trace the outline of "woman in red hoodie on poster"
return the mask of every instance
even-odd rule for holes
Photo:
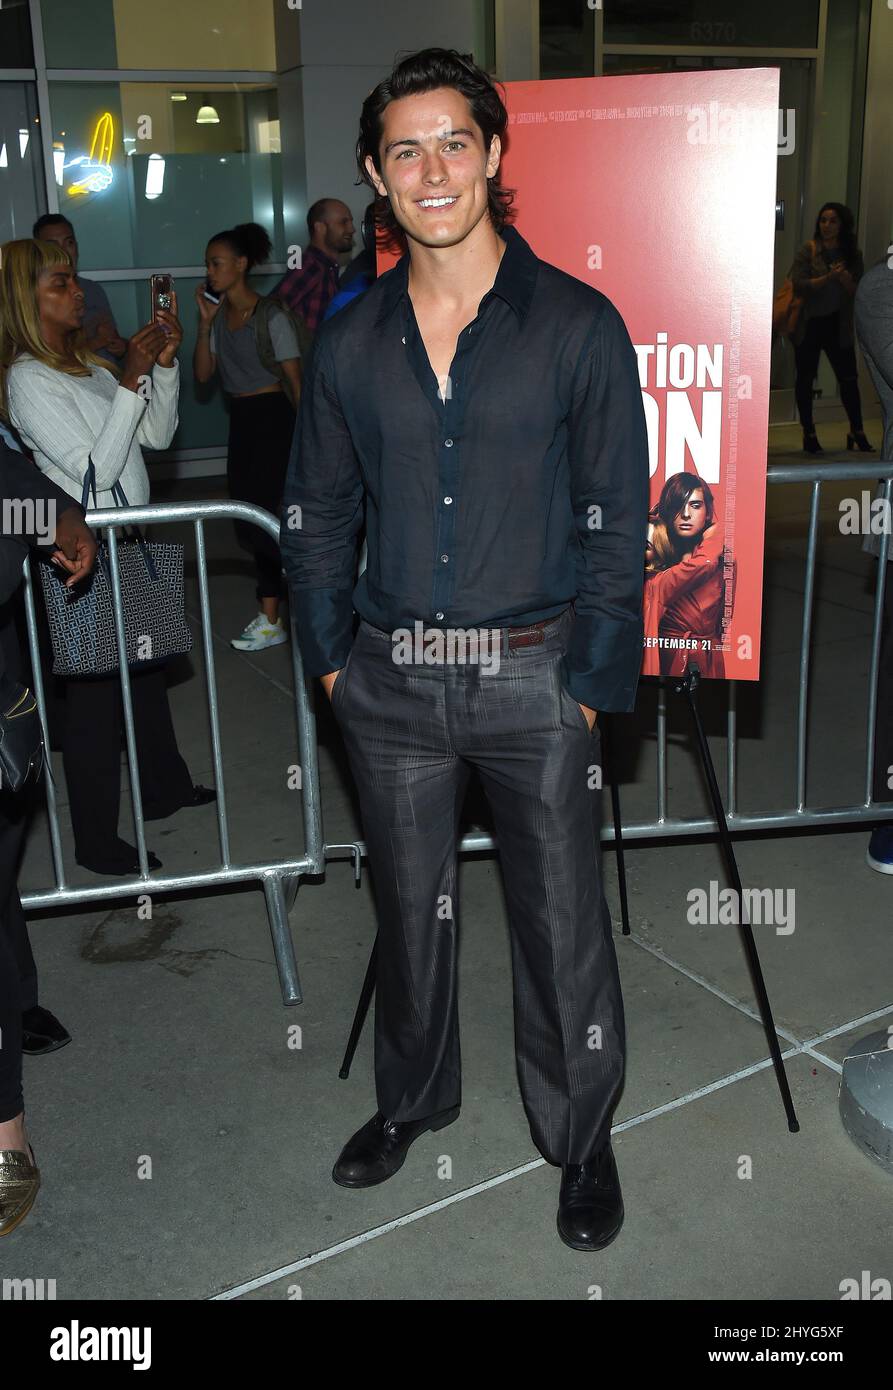
[[[696,660],[703,677],[724,678],[725,672],[722,648],[723,586],[723,541],[716,523],[713,493],[707,484],[694,473],[674,474],[665,484],[649,525],[644,602],[645,644],[642,674],[678,676],[685,672],[690,657]]]

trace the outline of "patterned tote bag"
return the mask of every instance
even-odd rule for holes
[[[155,665],[192,649],[192,635],[184,615],[184,546],[146,541],[137,527],[133,539],[122,539],[117,546],[128,669],[135,670]],[[54,656],[53,674],[71,676],[107,675],[120,670],[113,601],[108,542],[99,543],[94,570],[87,580],[71,589],[65,587],[64,576],[50,564],[39,565]],[[91,492],[96,503],[95,468],[91,457],[84,485],[82,504],[85,510]],[[130,505],[119,483],[111,490],[118,506]]]

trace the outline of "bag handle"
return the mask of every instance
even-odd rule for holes
[[[133,524],[131,528],[138,544],[150,579],[154,582],[158,582],[158,575],[152,554],[139,526]],[[86,514],[90,492],[92,491],[94,506],[97,506],[95,467],[91,453],[88,457],[88,467],[85,477],[81,505]],[[117,506],[126,508],[130,505],[120,482],[116,481],[110,490]]]
[[[82,510],[86,513],[88,507],[88,503],[91,490],[92,491],[94,506],[97,507],[97,502],[95,476],[95,466],[93,462],[91,453],[88,457],[89,461],[87,470],[85,476],[81,502]]]

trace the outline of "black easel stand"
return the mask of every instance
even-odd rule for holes
[[[357,1005],[343,1060],[339,1072],[339,1079],[347,1079],[375,988],[377,967],[378,941],[378,933],[376,932],[360,996]]]
[[[790,1132],[799,1132],[800,1126],[795,1114],[787,1078],[778,1043],[774,1022],[751,926],[745,919],[743,893],[738,867],[708,743],[701,719],[696,697],[701,672],[697,665],[690,663],[684,675],[674,685],[675,694],[685,694],[691,714],[699,752],[708,787],[717,829],[738,903],[739,929],[769,1048]]]

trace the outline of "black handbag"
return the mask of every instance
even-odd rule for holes
[[[44,760],[44,745],[36,698],[30,689],[2,673],[0,677],[0,787],[18,793],[34,773],[35,780],[39,779]]]
[[[185,620],[183,545],[147,542],[134,526],[135,540],[120,540],[117,547],[128,669],[135,670],[157,665],[175,655],[190,651],[193,634]],[[108,546],[104,541],[99,544],[93,572],[87,580],[69,590],[63,578],[53,566],[41,564],[40,571],[54,656],[53,674],[73,676],[107,675],[120,670]],[[91,457],[81,500],[85,513],[91,491],[96,503],[95,468]],[[117,506],[130,505],[119,483],[111,489]]]

